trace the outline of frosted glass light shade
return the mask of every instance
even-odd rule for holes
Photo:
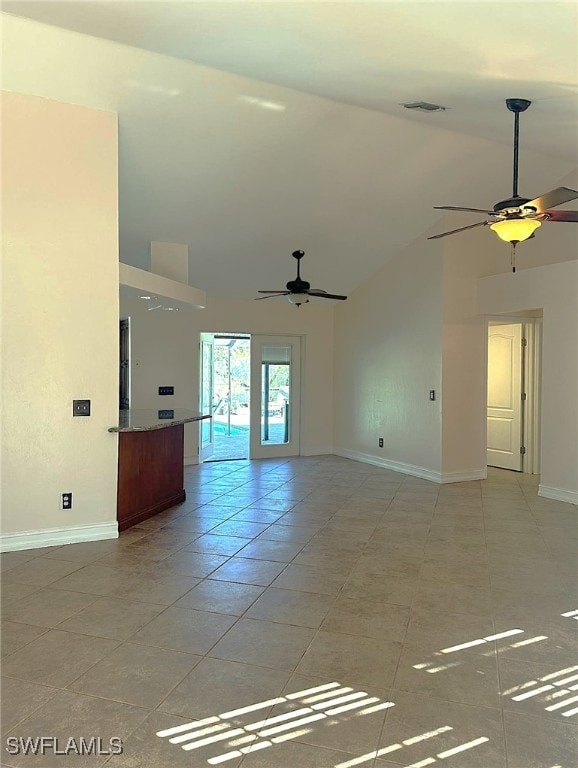
[[[541,222],[535,219],[506,219],[493,224],[489,227],[505,242],[520,242],[529,238],[535,230],[541,226]]]

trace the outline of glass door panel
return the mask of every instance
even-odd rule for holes
[[[213,415],[214,368],[214,339],[213,334],[201,333],[200,352],[201,373],[200,378],[200,413]],[[214,447],[214,429],[213,418],[199,421],[199,439],[200,443],[199,450],[200,461],[204,461],[212,456]]]
[[[251,357],[252,398],[251,403],[251,458],[298,455],[299,449],[300,337],[268,337],[253,335],[251,339],[252,348]]]

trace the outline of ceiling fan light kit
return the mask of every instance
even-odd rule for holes
[[[558,211],[548,210],[578,198],[578,191],[564,187],[560,187],[531,200],[520,196],[518,192],[519,121],[519,115],[530,107],[531,101],[519,98],[510,98],[505,100],[508,110],[514,113],[513,180],[512,198],[495,203],[492,210],[449,206],[433,206],[437,209],[442,210],[465,211],[485,214],[489,219],[429,237],[428,239],[438,239],[459,232],[478,227],[488,225],[502,240],[511,244],[513,249],[518,243],[531,238],[543,222],[578,222],[578,211]],[[515,263],[513,259],[513,267],[515,272]]]
[[[298,307],[309,302],[311,296],[322,298],[328,298],[338,300],[346,300],[348,296],[334,294],[330,294],[321,289],[311,289],[310,283],[302,279],[300,275],[300,261],[305,255],[303,250],[297,250],[291,254],[297,261],[297,275],[295,280],[289,281],[286,285],[286,290],[262,290],[258,292],[270,295],[257,297],[256,301],[281,296],[287,296],[288,301],[292,304]]]
[[[534,219],[506,219],[495,223],[489,226],[497,234],[499,238],[508,243],[521,242],[531,237],[535,230],[541,226],[541,221]]]

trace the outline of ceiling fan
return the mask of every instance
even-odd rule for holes
[[[491,210],[449,206],[434,206],[436,209],[473,212],[485,214],[489,219],[432,236],[427,239],[437,239],[459,232],[477,227],[490,225],[500,238],[514,247],[519,242],[534,236],[534,231],[541,226],[542,222],[578,222],[578,211],[554,211],[549,209],[578,198],[578,191],[563,187],[559,187],[531,200],[520,196],[518,192],[518,155],[519,133],[519,115],[528,109],[532,101],[519,98],[506,99],[507,109],[514,113],[513,189],[511,198],[496,203]]]
[[[288,297],[289,302],[297,306],[308,303],[310,296],[340,300],[346,300],[347,296],[328,293],[320,289],[311,289],[310,283],[302,279],[300,275],[300,260],[305,256],[304,251],[300,250],[296,250],[291,254],[297,261],[297,275],[295,280],[289,281],[286,285],[286,290],[279,290],[257,291],[260,293],[271,294],[266,296],[260,296],[255,300],[261,300],[270,298],[274,298],[281,295]]]

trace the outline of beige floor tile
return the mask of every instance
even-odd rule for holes
[[[271,585],[278,588],[323,594],[337,594],[343,586],[347,578],[347,573],[344,574],[331,565],[325,567],[296,564],[288,565],[277,579]]]
[[[49,735],[58,739],[59,748],[63,749],[71,736],[79,740],[82,735],[89,740],[92,735],[100,736],[103,750],[111,751],[111,738],[118,738],[122,743],[144,719],[148,713],[145,709],[113,701],[85,696],[68,691],[58,691],[48,702],[13,729],[12,735]],[[60,755],[49,752],[42,757],[42,768],[65,768],[103,765],[107,758],[88,755]],[[39,764],[37,755],[20,755],[9,759],[16,768],[36,768]]]
[[[284,563],[288,563],[292,561],[302,549],[303,545],[298,543],[283,541],[269,541],[261,539],[257,539],[242,549],[238,554],[239,557],[263,560]]]
[[[1,733],[4,735],[43,706],[57,694],[57,689],[6,677],[1,680]]]
[[[252,752],[245,756],[242,765],[246,768],[275,768],[299,766],[299,768],[334,768],[342,763],[351,759],[352,755],[348,753],[291,741],[275,744],[270,748]]]
[[[454,768],[506,768],[506,759],[501,710],[457,703],[416,694],[397,691],[393,695],[395,706],[387,710],[385,725],[380,740],[380,749],[392,749],[383,755],[384,760],[388,755],[406,765],[420,763],[429,759]],[[472,745],[467,749],[459,750],[467,744]],[[445,754],[457,750],[454,754]]]
[[[260,509],[252,506],[244,509],[234,515],[231,520],[248,522],[272,524],[278,521],[285,513],[284,511],[273,511],[265,509]]]
[[[472,614],[478,616],[492,616],[492,602],[490,589],[486,588],[454,583],[449,581],[430,580],[420,581],[413,607],[416,611],[445,612],[450,608],[455,613]]]
[[[199,578],[160,572],[154,568],[146,571],[125,576],[118,580],[114,588],[108,593],[112,596],[161,605],[169,606],[199,583]]]
[[[68,686],[72,690],[92,696],[107,698],[138,706],[152,708],[156,707],[199,661],[201,657],[159,648],[125,643],[114,650]]]
[[[174,607],[201,610],[238,616],[242,615],[264,591],[265,587],[260,586],[207,579],[203,581],[188,592],[174,604]]]
[[[237,623],[213,648],[208,655],[212,657],[237,661],[290,671],[294,670],[310,643],[315,633],[311,628],[273,623],[273,622],[241,618]]]
[[[578,733],[574,723],[557,721],[510,712],[504,712],[504,724],[509,768],[539,768],[559,766],[570,768],[578,763]]]
[[[280,696],[289,676],[289,672],[254,665],[214,658],[205,657],[178,685],[159,706],[159,710],[177,715],[200,719],[214,716],[240,709],[257,706],[258,708],[247,713],[230,716],[226,720],[235,723],[250,722],[266,715],[273,705],[269,703],[263,707],[259,706]]]
[[[248,522],[237,520],[227,520],[212,529],[212,533],[219,535],[243,537],[247,537],[252,538],[264,532],[268,528],[268,523],[260,523]]]
[[[325,631],[354,635],[360,635],[376,639],[397,642],[403,642],[409,619],[410,612],[409,607],[366,600],[358,600],[340,596],[331,609],[324,620],[322,627]]]
[[[418,577],[398,577],[394,574],[384,574],[380,576],[362,573],[351,576],[343,587],[343,594],[348,597],[359,600],[370,600],[408,606],[412,604],[418,587]]]
[[[223,556],[206,553],[193,552],[182,550],[170,556],[164,561],[162,566],[164,571],[176,575],[184,575],[199,578],[205,578],[222,565],[229,559],[228,556]]]
[[[104,566],[89,564],[54,582],[51,586],[52,589],[60,589],[68,591],[74,591],[103,596],[111,593],[118,585],[121,580],[121,577],[118,570]]]
[[[417,610],[413,608],[412,613],[404,643],[405,647],[419,649],[425,653],[442,652],[447,659],[452,660],[458,651],[453,652],[449,649],[472,642],[479,642],[479,644],[466,648],[462,653],[486,653],[495,650],[495,644],[491,641],[484,641],[484,637],[490,637],[494,635],[494,624],[491,616],[481,616],[469,614],[453,613],[435,610]]]
[[[324,618],[334,601],[334,596],[280,589],[269,587],[257,600],[247,612],[247,618],[253,618],[316,629],[320,626]]]
[[[27,550],[23,551],[19,551],[0,553],[0,571],[4,573],[14,568],[24,564],[40,556],[37,550]]]
[[[318,531],[317,526],[290,526],[281,522],[278,524],[273,524],[263,533],[256,537],[255,541],[267,540],[272,541],[285,541],[305,544],[311,540]]]
[[[578,663],[561,665],[512,660],[505,655],[499,657],[500,684],[502,693],[502,706],[505,710],[557,720],[570,722],[573,716],[568,720],[564,713],[575,709],[578,705],[578,690],[572,690],[572,686],[578,684]]]
[[[162,733],[173,728],[183,727],[190,723],[190,719],[178,717],[157,712],[152,712],[146,720],[128,737],[123,745],[124,751],[122,755],[114,756],[107,762],[107,768],[156,768],[204,768],[208,765],[207,760],[219,754],[220,743],[205,746],[186,752],[182,747],[187,744],[174,744],[170,742],[171,735],[159,737],[156,733]],[[238,768],[240,759],[233,759],[224,764],[231,768]]]
[[[35,626],[28,624],[17,623],[10,621],[2,621],[0,625],[0,633],[1,655],[3,657],[7,656],[24,647],[47,631],[46,627]]]
[[[496,718],[500,704],[506,713],[510,768],[574,768],[574,743],[567,738],[576,708],[576,620],[563,614],[578,609],[578,508],[536,497],[539,478],[489,469],[489,480],[439,485],[332,455],[273,460],[208,463],[185,469],[188,500],[111,540],[3,555],[3,612],[11,618],[3,634],[9,682],[36,706],[34,690],[47,691],[37,681],[86,686],[90,700],[161,708],[127,737],[124,755],[110,758],[106,767],[141,768],[208,765],[207,760],[244,747],[227,730],[239,728],[238,738],[252,735],[245,727],[264,718],[287,717],[271,727],[286,726],[271,747],[224,761],[227,766],[286,768],[359,765],[363,768],[442,764],[459,768],[504,768],[504,748]],[[333,683],[351,689],[353,708],[300,725],[289,716],[307,703],[280,695]],[[216,722],[224,740],[200,744],[194,719],[211,718],[243,707],[245,711]],[[183,724],[189,751],[156,732]],[[364,693],[395,706],[365,713]],[[470,646],[466,645],[510,628],[521,630],[511,637]],[[40,620],[49,625],[60,621],[55,630],[36,626]],[[553,741],[559,753],[541,746]]]
[[[230,556],[234,555],[238,552],[253,539],[240,537],[209,534],[205,534],[189,544],[184,548],[188,551],[192,551],[226,556]]]
[[[368,637],[348,635],[321,630],[317,634],[297,668],[298,674],[315,678],[328,682],[334,680],[337,676],[340,682],[355,686],[365,686],[370,685],[388,688],[392,685],[401,650],[401,643],[383,641]]]
[[[84,563],[93,562],[114,551],[125,545],[123,540],[123,545],[120,544],[120,539],[109,539],[109,540],[78,543],[65,545],[52,552],[45,555],[46,559],[53,559]],[[145,535],[143,531],[140,535]],[[135,535],[135,539],[140,537]]]
[[[260,586],[269,586],[275,579],[286,567],[284,563],[246,558],[236,556],[231,558],[222,566],[214,571],[211,575],[212,580],[229,581]]]
[[[14,601],[19,601],[39,590],[40,588],[35,586],[16,583],[8,583],[3,580],[0,591],[0,595],[2,610]]]
[[[496,708],[500,702],[496,655],[488,657],[478,654],[459,652],[450,656],[423,653],[418,649],[404,647],[396,674],[392,694],[394,701],[397,690],[408,691],[459,703],[478,705]]]
[[[56,687],[65,687],[117,647],[118,643],[113,640],[86,636],[62,631],[50,630],[3,660],[3,674],[8,676]]]
[[[77,570],[81,567],[79,563],[73,563],[62,561],[53,560],[43,557],[39,557],[16,566],[5,572],[3,578],[5,582],[13,582],[35,586],[46,586],[68,575]]]
[[[175,607],[169,607],[131,637],[133,643],[148,645],[201,655],[206,654],[210,649],[232,626],[238,618],[221,614]]]
[[[92,604],[97,598],[97,596],[69,591],[64,591],[47,588],[38,591],[7,607],[3,613],[3,618],[13,621],[40,626],[53,627]]]
[[[76,633],[110,638],[118,640],[126,640],[164,610],[163,606],[112,598],[98,598],[88,607],[59,624],[58,628]]]
[[[375,751],[385,718],[386,707],[392,704],[386,699],[371,695],[366,690],[357,690],[349,686],[342,686],[335,682],[333,688],[328,690],[326,686],[320,685],[319,680],[294,674],[282,695],[291,697],[275,705],[269,715],[269,720],[284,716],[288,718],[278,722],[290,724],[295,719],[296,740],[308,744],[341,750],[357,756],[371,749]],[[300,727],[297,721],[303,717],[307,718],[311,715],[322,715],[319,719]],[[304,712],[290,717],[291,712],[300,712],[303,708]],[[324,689],[321,693],[317,692],[320,687]]]

